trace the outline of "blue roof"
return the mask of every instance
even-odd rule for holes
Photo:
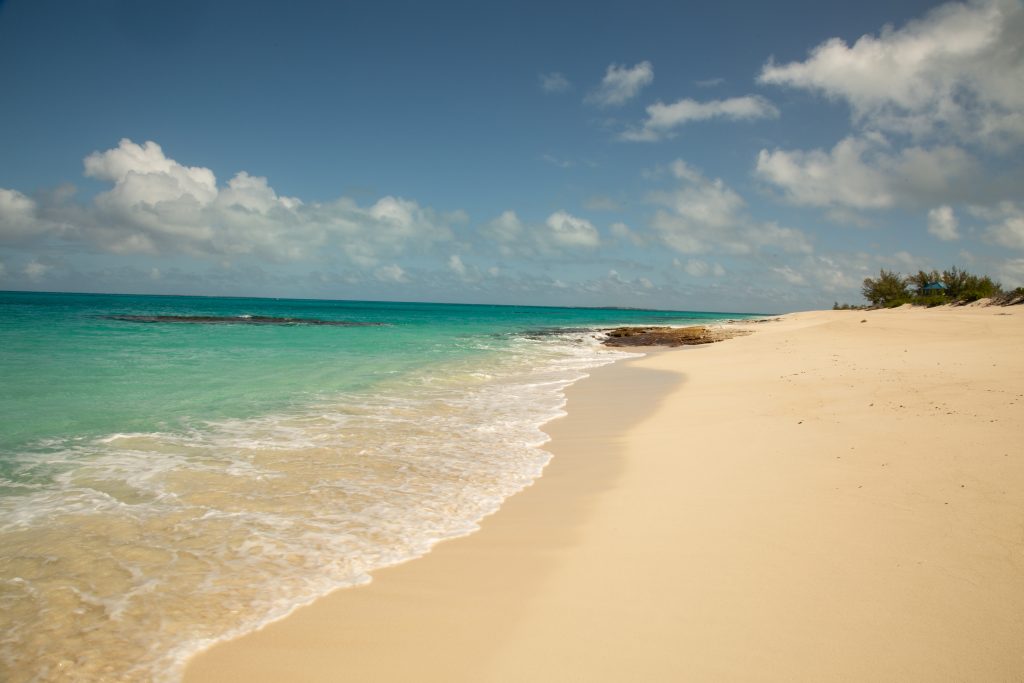
[[[932,291],[945,290],[948,288],[946,284],[941,282],[932,282],[925,285],[923,289],[925,291]]]

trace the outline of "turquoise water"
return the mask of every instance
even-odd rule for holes
[[[468,533],[506,497],[533,481],[548,460],[540,425],[561,413],[564,387],[598,366],[627,355],[598,346],[595,329],[618,324],[688,324],[740,317],[731,314],[402,303],[25,293],[0,293],[0,631],[0,680],[176,680],[185,657],[212,642],[253,628],[335,588],[367,581],[371,570],[423,554],[439,539]],[[113,316],[215,316],[244,322],[258,316],[376,324],[372,326],[145,323]]]

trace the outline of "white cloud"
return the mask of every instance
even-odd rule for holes
[[[688,123],[716,118],[722,118],[730,120],[751,120],[761,118],[776,118],[779,114],[778,109],[765,98],[758,96],[745,96],[726,99],[701,102],[691,99],[682,99],[671,104],[656,103],[647,107],[647,118],[639,128],[629,129],[620,134],[621,139],[631,141],[654,141],[675,136],[675,129]]]
[[[535,257],[556,254],[568,249],[582,248],[591,249],[600,245],[600,237],[598,231],[590,221],[559,210],[549,215],[543,224],[524,223],[514,211],[506,211],[481,227],[479,234],[487,240],[497,244],[499,252],[504,256]]]
[[[564,211],[558,211],[551,214],[546,221],[548,231],[544,238],[557,246],[570,247],[578,247],[593,248],[599,245],[600,239],[597,230],[588,220],[576,217]]]
[[[279,196],[264,178],[240,172],[220,188],[211,169],[185,166],[166,156],[161,147],[152,141],[139,145],[125,138],[116,148],[91,154],[84,161],[86,175],[113,183],[112,188],[97,195],[91,204],[66,204],[66,193],[55,193],[51,205],[41,205],[13,190],[0,189],[0,241],[38,239],[52,233],[65,240],[83,243],[113,253],[185,254],[216,259],[250,254],[267,261],[342,259],[363,267],[372,267],[413,247],[422,250],[452,239],[451,225],[465,220],[464,213],[439,214],[410,200],[386,196],[366,208],[345,197],[330,202],[305,204],[296,198]]]
[[[805,235],[798,230],[778,226],[774,223],[754,221],[747,213],[745,200],[720,179],[709,179],[679,159],[670,166],[672,174],[680,182],[674,190],[651,193],[649,200],[666,208],[657,210],[652,221],[654,230],[665,244],[680,253],[693,254],[720,251],[736,254],[750,254],[766,249],[777,249],[791,253],[810,253],[812,248]]]
[[[928,213],[928,232],[937,238],[944,241],[950,241],[959,239],[958,229],[958,222],[952,207],[946,205],[931,209]]]
[[[43,278],[53,267],[42,263],[37,260],[32,260],[23,267],[23,272],[31,281],[37,281]]]
[[[514,211],[507,210],[483,226],[480,231],[481,235],[488,239],[498,243],[501,251],[507,255],[511,253],[512,245],[521,241],[526,231],[525,226]]]
[[[114,183],[114,187],[96,198],[97,204],[113,212],[129,211],[137,207],[147,207],[143,210],[162,213],[164,219],[173,216],[179,218],[213,202],[218,194],[215,177],[211,169],[184,166],[165,156],[161,146],[149,140],[140,146],[127,139],[122,139],[117,148],[91,154],[84,159],[85,175]]]
[[[670,211],[660,210],[656,213],[653,224],[663,241],[672,248],[682,253],[699,253],[712,250],[717,232],[742,222],[741,214],[745,206],[744,200],[720,179],[710,180],[679,159],[671,167],[673,175],[682,182],[677,188],[669,192],[658,192],[651,195],[652,202],[668,207]]]
[[[654,77],[652,64],[648,61],[643,61],[630,68],[623,65],[612,64],[608,66],[606,73],[600,85],[585,98],[585,102],[602,107],[615,106],[623,104],[634,97],[646,86],[653,82]]]
[[[970,207],[972,215],[990,222],[984,233],[988,240],[1008,248],[1017,249],[1024,249],[1024,206],[1015,202],[1005,201],[993,207]]]
[[[791,285],[803,285],[806,281],[803,275],[791,267],[789,266],[784,266],[780,267],[773,267],[771,270]]]
[[[848,137],[842,140],[830,151],[818,150],[807,151],[761,150],[757,159],[756,172],[759,177],[779,188],[789,202],[797,205],[862,209],[886,209],[901,204],[934,203],[935,199],[946,198],[976,173],[976,162],[959,147],[944,146],[927,149],[917,146],[894,151],[885,138],[876,134],[863,137]]]
[[[864,258],[855,258],[819,255],[814,255],[805,259],[801,266],[801,270],[814,284],[820,290],[830,293],[846,292],[851,293],[858,293],[864,278],[868,272],[875,272],[874,267],[868,268]]]
[[[877,36],[864,35],[851,46],[835,37],[813,48],[806,60],[779,65],[770,60],[763,68],[758,82],[820,91],[829,97],[849,103],[854,121],[865,128],[904,133],[917,137],[937,135],[989,145],[1014,144],[1024,141],[1024,61],[1020,57],[1020,47],[1024,42],[1024,7],[1019,0],[979,0],[974,2],[945,4],[898,29],[885,26]]]
[[[0,188],[0,244],[22,242],[39,236],[47,232],[49,226],[38,218],[36,201],[17,191]]]
[[[451,254],[447,264],[449,270],[459,277],[462,280],[466,282],[474,282],[480,280],[481,276],[480,269],[476,266],[470,265],[466,265],[459,254]]]
[[[655,288],[654,283],[646,277],[640,276],[633,279],[624,276],[614,269],[610,269],[605,277],[593,279],[580,283],[577,287],[578,291],[600,295],[604,297],[611,296],[616,300],[628,300],[635,297],[649,297]],[[567,288],[571,286],[556,280],[553,285],[563,288]]]
[[[565,92],[571,88],[571,84],[567,78],[562,74],[558,72],[540,73],[539,80],[541,88],[544,92],[553,93]]]
[[[296,198],[278,197],[274,190],[270,188],[266,177],[256,177],[242,171],[229,181],[228,187],[219,191],[217,198],[218,204],[225,208],[241,208],[252,212],[265,213],[278,206],[287,209],[296,209],[303,203]]]
[[[610,231],[613,237],[621,241],[627,241],[636,246],[644,246],[647,242],[642,236],[632,229],[626,223],[620,222],[616,222],[610,225]]]
[[[404,283],[409,281],[404,270],[398,264],[392,264],[379,267],[374,272],[374,276],[379,280],[383,282],[396,283]]]
[[[458,254],[452,254],[449,259],[448,264],[449,268],[458,275],[463,276],[466,274],[466,268],[461,258]]]
[[[1000,264],[998,268],[998,278],[1005,288],[1014,288],[1024,286],[1024,258],[1018,258],[1016,259],[1009,259]]]
[[[677,267],[681,268],[688,274],[696,278],[703,278],[708,276],[721,277],[725,275],[725,269],[718,263],[711,263],[698,259],[688,259],[684,264],[675,259],[674,263]]]
[[[683,182],[671,192],[652,194],[653,201],[671,208],[671,214],[661,211],[656,219],[655,227],[661,234],[666,243],[683,253],[696,253],[710,249],[706,237],[712,237],[714,232],[742,222],[741,213],[745,207],[745,201],[720,179],[709,180],[680,159],[671,165],[673,175]]]
[[[725,83],[725,79],[720,77],[713,77],[715,78],[704,79],[695,81],[694,84],[700,87],[704,88],[715,87],[721,85]]]
[[[744,244],[745,248],[735,249],[740,253],[745,253],[770,249],[773,250],[777,249],[789,253],[811,253],[813,248],[806,235],[801,230],[780,226],[774,221],[750,223],[743,231]]]

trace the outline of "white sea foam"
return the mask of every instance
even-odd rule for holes
[[[176,680],[188,655],[216,641],[250,630],[336,588],[365,583],[373,570],[424,555],[435,542],[469,533],[508,496],[533,482],[549,460],[541,424],[564,413],[564,388],[593,368],[631,354],[601,349],[585,334],[540,341],[519,338],[502,352],[460,361],[414,376],[404,375],[370,393],[334,397],[286,414],[209,423],[182,432],[118,433],[87,442],[48,444],[46,466],[57,473],[44,485],[1,499],[0,571],[0,679],[8,681]]]

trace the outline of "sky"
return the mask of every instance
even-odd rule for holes
[[[1024,283],[1024,0],[835,2],[460,2],[67,1],[7,0],[0,8],[0,289],[661,308],[774,313],[859,301],[862,280],[884,268],[905,273],[956,266],[991,275],[1010,288]]]

